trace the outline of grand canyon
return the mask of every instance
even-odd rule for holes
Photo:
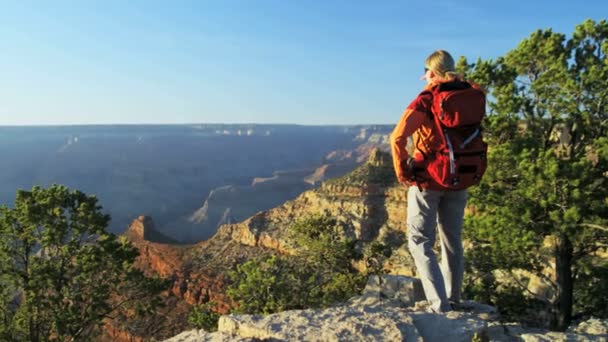
[[[287,125],[156,125],[9,127],[0,127],[0,153],[3,157],[3,166],[0,170],[0,203],[11,206],[17,189],[29,189],[34,185],[47,186],[56,182],[97,196],[104,211],[111,215],[110,231],[117,233],[125,231],[133,218],[139,215],[153,215],[157,229],[171,239],[184,243],[194,243],[210,237],[221,224],[241,221],[260,210],[272,208],[316,186],[324,179],[339,176],[351,170],[362,161],[373,147],[386,145],[390,126],[309,126]]]

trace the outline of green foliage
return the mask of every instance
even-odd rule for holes
[[[304,284],[297,284],[302,275],[287,258],[274,256],[250,260],[241,265],[237,266],[237,269],[229,274],[233,284],[227,289],[227,294],[240,305],[233,311],[237,313],[256,313],[267,314],[292,309],[301,308],[302,303],[307,299],[301,298],[307,294],[302,292]]]
[[[470,64],[463,58],[458,63],[459,70],[488,89],[490,101],[485,133],[490,143],[489,166],[482,184],[471,191],[470,201],[475,213],[467,217],[465,232],[472,245],[468,253],[472,275],[468,288],[479,295],[499,301],[501,296],[493,282],[491,273],[496,269],[525,269],[542,277],[548,264],[554,265],[557,276],[550,280],[559,295],[546,307],[554,316],[552,325],[558,329],[566,329],[572,314],[572,307],[604,314],[600,301],[591,301],[575,283],[597,278],[598,269],[584,268],[584,259],[598,250],[606,247],[608,219],[606,215],[608,188],[608,144],[608,92],[606,86],[608,75],[608,22],[587,20],[578,26],[569,40],[565,35],[547,30],[537,30],[504,57]],[[547,240],[553,243],[546,247]]]
[[[527,325],[540,326],[546,323],[540,314],[546,304],[545,302],[536,298],[527,295],[520,286],[512,284],[503,284],[489,273],[480,272],[476,270],[472,270],[467,269],[464,291],[465,295],[469,298],[479,302],[490,303],[500,309],[501,313],[501,319],[508,322],[520,322]]]
[[[111,217],[101,213],[96,198],[77,191],[70,191],[64,186],[55,185],[48,188],[35,187],[30,191],[18,191],[14,208],[0,207],[0,314],[0,339],[11,341],[81,340],[90,338],[98,333],[103,319],[123,308],[128,308],[138,314],[146,314],[158,304],[156,295],[166,287],[166,283],[158,279],[147,278],[132,265],[139,252],[124,239],[120,239],[105,230]]]
[[[608,290],[608,262],[604,260],[603,262],[596,264],[589,262],[585,262],[579,267],[574,290],[576,300],[575,305],[575,312],[582,316],[608,317],[608,298],[606,294]]]
[[[340,271],[350,268],[350,261],[355,255],[354,245],[355,239],[345,239],[342,228],[338,225],[336,220],[330,217],[322,215],[314,215],[309,217],[295,221],[289,229],[290,233],[290,240],[294,242],[299,252],[299,257],[304,263],[315,266],[320,265],[331,267],[331,271],[336,270]]]
[[[217,331],[218,327],[218,323],[220,315],[216,312],[213,311],[213,307],[214,307],[216,303],[212,301],[201,305],[194,306],[189,314],[188,319],[189,324],[194,328],[199,329],[204,329],[205,331],[212,332]]]
[[[240,305],[235,311],[241,313],[258,313],[267,314],[286,310],[328,306],[334,303],[343,301],[359,293],[366,279],[352,268],[351,261],[356,254],[354,241],[340,239],[339,228],[335,220],[325,216],[316,215],[297,221],[290,227],[291,238],[297,246],[298,254],[291,256],[271,256],[248,261],[229,274],[233,283],[227,291],[228,295]]]

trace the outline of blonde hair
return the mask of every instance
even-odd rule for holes
[[[431,70],[437,74],[440,78],[445,79],[450,79],[455,78],[460,79],[463,77],[455,71],[455,63],[453,58],[447,51],[443,50],[436,50],[426,58],[425,63],[425,67]]]

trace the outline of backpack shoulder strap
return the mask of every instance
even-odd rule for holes
[[[434,104],[435,94],[437,91],[437,84],[431,87],[423,90],[418,96],[430,96],[429,108],[426,114],[431,121],[435,123],[435,116],[432,109]],[[417,147],[421,143],[424,145],[428,152],[433,153],[427,144],[422,138],[421,135],[418,135],[418,140],[413,144]],[[423,156],[424,160],[428,160],[428,155],[422,151],[424,150],[418,149],[418,150]]]
[[[432,87],[424,89],[418,96],[430,96],[429,110],[427,114],[431,119],[433,116],[432,110],[433,106],[433,103],[436,97],[436,93],[438,93],[438,85],[436,85],[432,86]]]

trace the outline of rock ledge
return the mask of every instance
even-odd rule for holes
[[[535,330],[527,330],[516,324],[500,323],[497,311],[494,307],[469,301],[464,302],[461,310],[444,313],[430,313],[420,290],[420,280],[404,276],[383,275],[370,277],[362,295],[351,299],[346,303],[325,309],[292,310],[264,316],[256,315],[225,315],[219,319],[218,332],[210,333],[200,330],[188,331],[165,341],[172,342],[277,341],[421,341],[429,342],[440,341],[471,341],[475,336],[485,341],[608,341],[608,321],[594,320],[584,322],[565,333],[559,333]]]

